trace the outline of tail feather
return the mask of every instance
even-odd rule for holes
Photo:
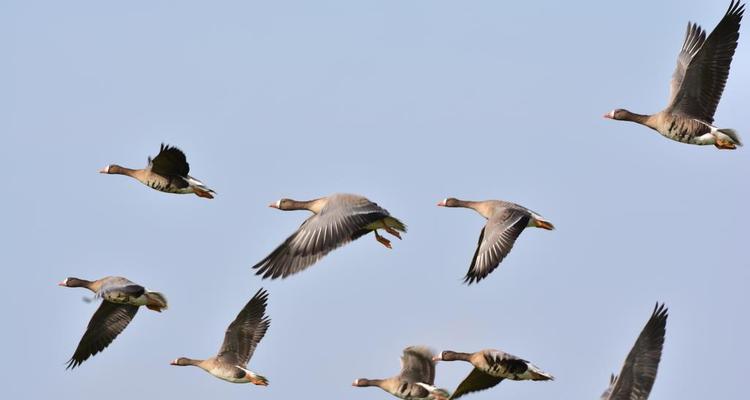
[[[216,192],[208,187],[200,181],[192,177],[188,176],[188,177],[184,178],[187,182],[190,187],[192,187],[194,193],[200,197],[212,199],[213,198],[212,194],[216,194]]]
[[[406,232],[408,230],[407,229],[404,223],[403,223],[399,220],[393,217],[389,216],[385,218],[385,220],[386,224],[390,227],[394,229],[402,232]]]
[[[210,190],[207,191],[196,187],[192,189],[194,193],[195,194],[200,197],[205,198],[212,199],[215,197],[211,194],[216,192],[214,192]]]
[[[416,386],[417,385],[427,390],[430,394],[429,399],[434,400],[445,400],[449,399],[451,395],[447,390],[440,388],[435,387],[435,386],[420,382],[416,382]]]
[[[245,372],[247,378],[250,383],[261,386],[268,386],[269,380],[265,377],[255,373],[238,365],[236,367]]]
[[[156,292],[147,292],[145,295],[147,299],[146,307],[154,311],[160,312],[168,308],[168,303],[166,297],[162,293]]]
[[[537,227],[548,230],[553,230],[555,229],[554,225],[550,222],[545,220],[538,219],[537,222]]]
[[[739,135],[736,130],[732,129],[718,129],[718,132],[722,133],[729,137],[734,143],[735,144],[739,146],[743,146]]]
[[[554,377],[550,374],[539,369],[534,367],[530,370],[531,380],[534,381],[539,381],[554,380]]]

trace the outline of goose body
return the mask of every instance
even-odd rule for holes
[[[680,51],[671,84],[671,93],[668,106],[660,112],[652,115],[636,114],[624,109],[616,109],[604,115],[605,118],[635,122],[655,130],[665,137],[679,142],[696,145],[713,145],[720,149],[734,149],[742,144],[740,137],[733,129],[722,129],[713,125],[715,112],[726,84],[732,59],[736,49],[739,36],[739,29],[745,6],[738,0],[732,0],[727,12],[711,34],[706,37],[706,33],[697,24],[689,23],[681,51]]]
[[[181,366],[195,366],[220,379],[233,383],[251,383],[261,386],[267,386],[269,382],[266,378],[247,369],[247,365],[253,354],[255,349],[267,331],[270,326],[270,319],[265,315],[267,304],[268,294],[264,289],[260,289],[248,302],[238,314],[234,321],[230,324],[226,331],[224,340],[220,349],[216,356],[204,360],[192,359],[184,357],[173,360],[170,365]]]
[[[398,375],[384,379],[372,379],[362,378],[355,380],[352,386],[359,387],[378,387],[394,396],[404,400],[446,400],[449,395],[447,391],[434,387],[435,369],[434,353],[429,349],[421,346],[412,346],[404,349],[401,359],[401,370]]]
[[[67,366],[70,369],[77,367],[90,357],[104,350],[129,324],[141,306],[145,306],[150,309],[159,312],[167,308],[168,304],[165,296],[161,293],[149,291],[142,286],[122,277],[107,277],[93,281],[70,277],[61,282],[58,286],[71,287],[83,287],[93,292],[97,298],[102,298],[102,303],[92,317],[85,332]]]
[[[487,220],[485,227],[481,230],[478,243],[468,271],[463,281],[469,284],[481,281],[494,271],[510,252],[516,240],[526,227],[536,227],[548,230],[553,230],[555,226],[537,213],[517,204],[499,200],[473,201],[460,200],[455,198],[447,198],[437,204],[443,207],[456,207],[473,209]]]
[[[464,353],[452,351],[444,351],[433,359],[437,361],[463,361],[471,363],[474,368],[466,378],[462,381],[449,399],[456,399],[468,393],[489,389],[506,379],[513,380],[528,380],[537,381],[554,380],[553,376],[543,371],[531,363],[515,356],[498,350],[486,349],[473,353]]]
[[[260,386],[267,386],[268,382],[265,378],[237,365],[232,365],[228,363],[220,361],[214,358],[203,360],[195,360],[183,358],[175,360],[172,364],[181,366],[188,365],[196,366],[208,373],[222,380],[232,383],[253,383]]]
[[[361,237],[371,232],[375,235],[376,240],[388,248],[392,248],[390,242],[377,232],[381,229],[400,239],[400,232],[406,232],[406,226],[400,221],[390,215],[388,211],[362,196],[351,194],[334,194],[329,196],[309,201],[299,201],[288,199],[279,200],[269,206],[282,210],[307,210],[313,213],[301,226],[269,255],[252,267],[264,278],[284,278],[297,273],[312,265],[333,250]]]
[[[649,395],[655,381],[663,347],[666,330],[666,324],[668,316],[668,309],[662,304],[657,303],[650,318],[640,333],[638,338],[627,356],[619,375],[612,375],[610,379],[610,385],[602,395],[600,400],[646,400]]]
[[[147,167],[142,169],[132,169],[113,164],[105,166],[98,172],[106,174],[116,174],[129,176],[157,191],[176,194],[196,194],[197,196],[212,199],[215,192],[207,187],[200,181],[189,175],[189,165],[186,160],[185,154],[178,148],[162,144],[158,155],[153,158],[149,157]]]

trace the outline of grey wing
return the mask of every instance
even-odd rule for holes
[[[168,179],[170,184],[178,188],[183,188],[188,186],[188,182],[184,179],[189,175],[189,165],[183,152],[179,149],[162,143],[158,155],[152,159],[149,158],[149,167],[151,171]]]
[[[481,232],[477,247],[469,269],[463,281],[469,284],[480,281],[490,274],[509,253],[518,237],[528,224],[531,216],[526,210],[507,208],[503,212],[490,218]]]
[[[411,383],[423,383],[431,385],[434,383],[435,375],[435,363],[432,359],[434,354],[431,350],[425,347],[417,346],[414,346],[404,349],[401,359],[401,370],[399,375],[402,380]]]
[[[663,346],[668,312],[666,306],[657,304],[651,317],[643,329],[626,359],[618,377],[616,378],[608,400],[643,400],[647,399],[655,380]]]
[[[264,289],[260,289],[239,313],[235,320],[230,324],[226,331],[224,341],[218,353],[217,357],[228,363],[235,365],[246,366],[253,354],[255,349],[267,331],[270,325],[270,319],[265,315],[268,297],[268,293]]]
[[[283,278],[301,271],[310,266],[331,251],[369,232],[365,226],[389,216],[388,212],[374,203],[367,201],[356,204],[329,204],[324,207],[319,214],[314,215],[306,220],[295,233],[288,238],[270,254],[252,267],[256,270],[256,275],[262,275],[264,279],[268,278],[275,279],[279,277]]]
[[[684,46],[679,57],[675,75],[681,79],[673,78],[672,89],[672,97],[668,109],[673,112],[711,123],[726,84],[732,59],[736,49],[739,36],[740,23],[744,12],[744,5],[737,0],[732,0],[726,14],[708,37],[704,41],[705,33],[696,25],[689,25]]]
[[[691,61],[703,45],[706,37],[705,31],[699,25],[692,23],[688,23],[684,41],[680,52],[678,56],[677,62],[670,85],[670,96],[669,105],[671,106],[674,101],[674,99],[680,88],[684,79],[687,69]]]
[[[66,368],[75,368],[90,357],[104,350],[127,326],[131,321],[137,312],[139,307],[125,304],[115,304],[104,300],[92,317],[89,323],[86,331],[80,341],[77,348],[68,363]]]
[[[451,399],[457,399],[462,396],[469,393],[485,390],[495,386],[503,380],[503,378],[494,377],[483,372],[476,368],[474,368],[470,373],[459,385],[450,398]]]

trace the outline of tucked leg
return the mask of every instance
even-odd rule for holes
[[[715,146],[719,149],[736,149],[736,145],[734,143],[730,141],[717,138],[715,144]]]
[[[212,199],[214,198],[212,194],[210,192],[202,190],[195,188],[193,193],[200,197],[205,198]]]
[[[383,218],[382,223],[383,227],[385,231],[401,240],[402,239],[400,233],[396,230],[389,226],[388,227],[387,220]]]
[[[398,239],[402,239],[400,233],[396,230],[386,225],[384,229],[385,229],[385,231],[394,236],[398,238]]]

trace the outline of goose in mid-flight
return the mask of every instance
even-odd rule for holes
[[[265,315],[267,303],[268,294],[264,289],[260,289],[249,301],[239,313],[236,318],[229,326],[226,331],[223,343],[216,356],[203,360],[182,357],[172,361],[170,365],[181,366],[196,366],[218,378],[233,383],[251,383],[261,386],[268,386],[268,379],[247,369],[247,365],[253,354],[255,349],[267,331],[270,325],[270,319]]]
[[[412,346],[404,349],[401,358],[401,370],[398,375],[384,379],[371,379],[361,378],[354,381],[352,386],[359,387],[378,387],[398,398],[405,400],[446,400],[449,395],[447,391],[434,387],[435,373],[435,362],[433,358],[434,354],[430,349],[420,346]]]
[[[102,299],[102,303],[92,317],[85,332],[66,368],[75,368],[92,356],[104,350],[128,325],[136,314],[140,306],[145,306],[149,309],[159,312],[167,308],[167,301],[164,295],[160,293],[149,291],[142,286],[134,283],[124,277],[107,277],[93,281],[70,277],[59,283],[59,286],[70,287],[82,287],[93,291],[96,297]]]
[[[526,380],[539,381],[554,380],[553,376],[541,370],[529,362],[499,350],[487,349],[472,353],[465,353],[450,351],[444,351],[433,359],[437,361],[464,361],[470,363],[475,367],[470,373],[459,385],[449,399],[456,399],[468,393],[485,390],[493,387],[505,379],[514,380]]]
[[[375,239],[386,247],[391,248],[390,241],[378,233],[379,228],[400,239],[400,232],[406,232],[406,226],[400,221],[390,215],[388,211],[362,196],[351,194],[334,194],[329,196],[309,201],[297,201],[289,199],[281,199],[269,206],[282,210],[307,210],[313,213],[294,233],[265,258],[252,267],[257,270],[256,275],[271,279],[284,278],[301,271],[312,265],[331,251],[371,232],[375,234]]]
[[[610,379],[610,385],[602,395],[600,400],[646,400],[649,395],[655,381],[660,360],[665,336],[668,311],[664,304],[657,303],[652,314],[629,353],[618,376],[612,375]]]
[[[156,190],[169,193],[184,194],[193,193],[200,197],[212,199],[215,192],[204,185],[201,181],[189,176],[190,168],[185,155],[180,149],[167,145],[161,144],[160,150],[157,156],[153,158],[149,157],[147,167],[142,169],[130,169],[115,164],[107,165],[98,172],[106,174],[117,174],[129,176]]]
[[[517,238],[526,227],[536,227],[548,230],[553,230],[555,226],[538,214],[526,208],[514,203],[498,200],[476,201],[467,201],[454,198],[447,198],[436,205],[444,207],[456,207],[469,208],[474,210],[488,220],[481,232],[475,253],[464,281],[469,284],[480,281],[488,276],[510,252]]]
[[[670,99],[666,109],[652,115],[636,114],[624,109],[616,109],[604,115],[605,118],[635,122],[653,129],[669,139],[685,143],[699,145],[713,145],[720,149],[734,149],[742,144],[739,136],[733,129],[720,129],[713,125],[715,112],[726,84],[732,59],[738,42],[740,25],[745,5],[738,0],[732,0],[726,14],[707,38],[704,29],[694,23],[688,23],[687,30],[682,48],[678,56],[677,65],[672,78]]]

